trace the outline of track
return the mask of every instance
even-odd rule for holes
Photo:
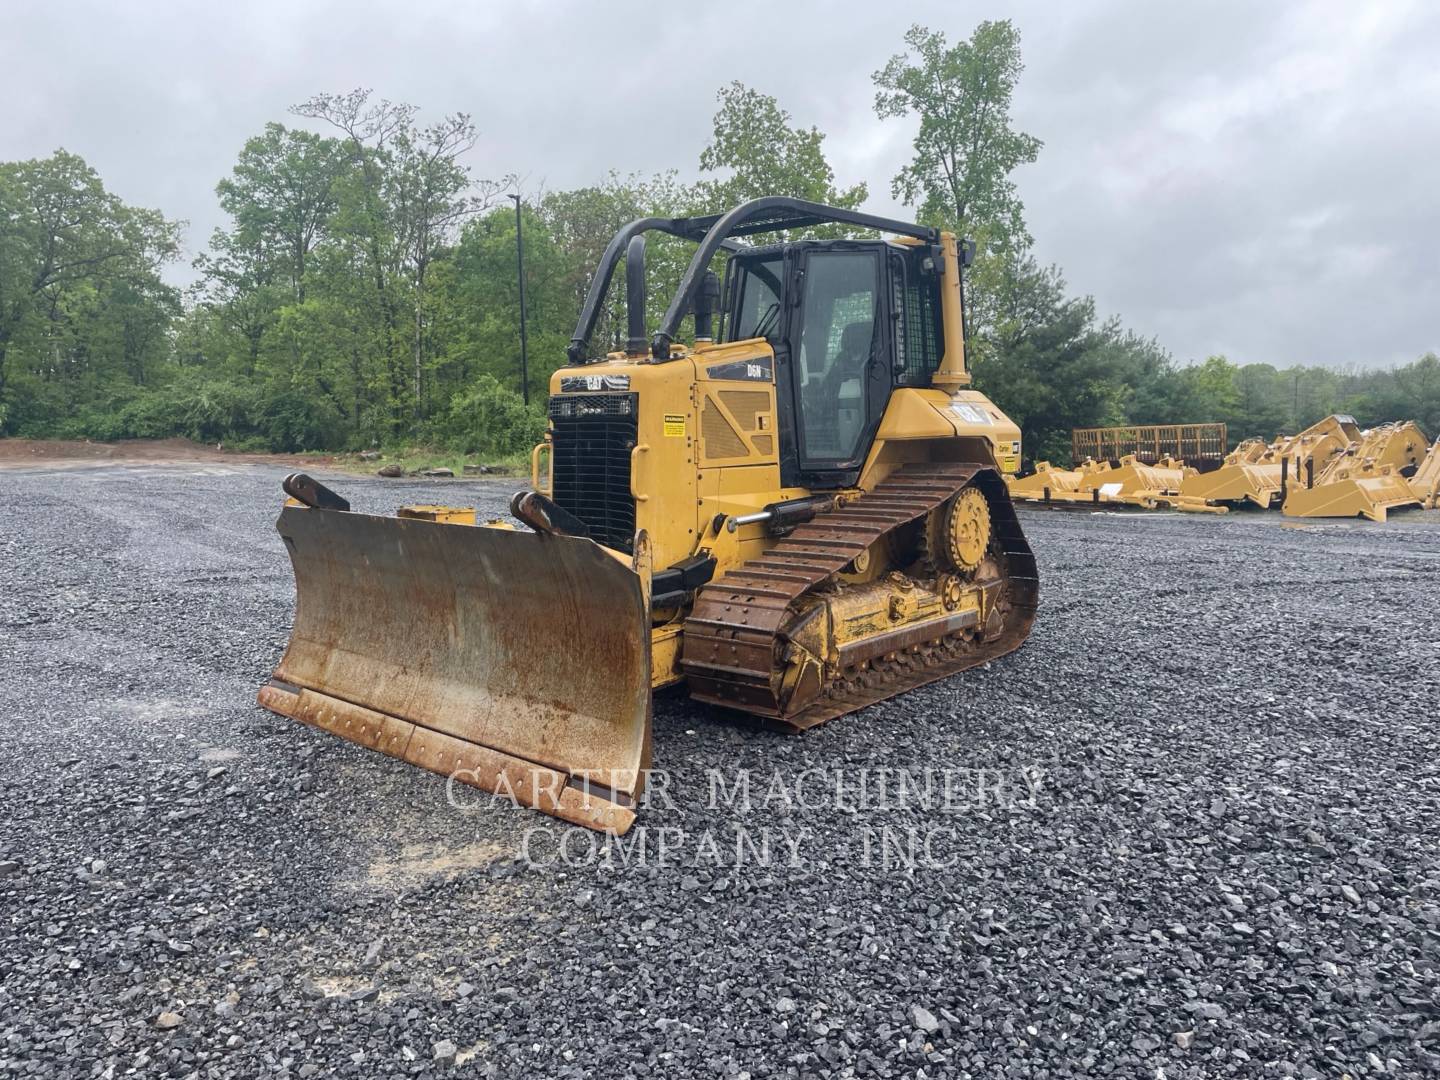
[[[974,464],[939,463],[904,465],[870,493],[795,530],[759,558],[751,560],[701,589],[685,628],[684,664],[693,699],[766,716],[789,728],[804,729],[999,656],[1018,647],[1029,633],[1039,596],[1035,563],[1003,484],[995,470]],[[900,629],[872,663],[868,660],[841,673],[820,700],[788,715],[778,693],[785,632],[793,621],[795,602],[831,581],[846,566],[883,537],[929,514],[970,484],[981,489],[990,505],[995,542],[1005,561],[1001,581],[1003,622],[998,632],[913,638]]]

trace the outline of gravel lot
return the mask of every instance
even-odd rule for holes
[[[624,848],[591,849],[591,837],[533,813],[448,799],[444,780],[259,710],[253,699],[287,640],[292,597],[289,565],[274,529],[282,468],[207,463],[0,470],[0,795],[0,1075],[786,1077],[791,1076],[1020,1077],[1415,1076],[1440,1074],[1440,737],[1440,513],[1398,515],[1390,524],[1284,523],[1281,518],[1024,512],[1043,573],[1041,614],[1030,644],[1012,657],[796,737],[756,731],[666,693],[655,702],[655,761],[669,781]],[[365,511],[442,499],[500,513],[512,484],[333,479]],[[753,770],[750,809],[729,803],[740,769]],[[898,784],[946,769],[942,796]]]

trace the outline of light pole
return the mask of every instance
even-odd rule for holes
[[[524,404],[529,405],[528,370],[527,316],[523,252],[523,241],[521,199],[519,193],[509,195],[515,204],[517,239],[516,245],[517,259],[517,276],[519,291],[522,396]]]

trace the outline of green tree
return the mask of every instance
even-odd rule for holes
[[[159,269],[177,253],[179,226],[154,211],[129,206],[105,189],[98,175],[78,156],[60,149],[49,158],[0,164],[0,431],[6,430],[21,390],[32,400],[47,398],[61,417],[89,398],[105,398],[116,381],[147,381],[164,340],[163,328],[178,299],[158,276]]]
[[[1035,161],[1042,144],[1039,139],[1014,129],[1010,101],[1022,69],[1018,32],[1008,20],[982,22],[968,40],[949,46],[943,33],[914,25],[905,36],[907,51],[896,55],[873,76],[877,91],[874,108],[882,119],[916,114],[920,122],[914,140],[914,159],[894,177],[891,191],[908,205],[918,207],[922,220],[1007,251],[1022,252],[1031,242],[1023,220],[1023,208],[1010,175],[1017,166]]]
[[[340,188],[340,203],[334,221],[337,232],[346,237],[366,268],[380,322],[377,343],[386,371],[391,435],[399,435],[408,418],[422,420],[429,407],[425,376],[434,344],[427,330],[429,270],[465,220],[484,209],[511,180],[474,181],[460,158],[474,146],[478,134],[468,114],[454,113],[429,126],[419,126],[415,106],[383,100],[373,102],[367,89],[342,94],[321,94],[292,109],[298,115],[329,123],[341,132],[353,168]]]
[[[1391,418],[1414,418],[1432,439],[1440,438],[1440,358],[1433,352],[1428,352],[1417,360],[1394,371],[1394,382],[1397,393],[1395,400],[1387,403],[1387,412]]]
[[[320,242],[337,206],[336,183],[347,165],[339,141],[271,122],[260,135],[247,140],[230,175],[217,185],[220,206],[235,221],[226,246],[245,251],[269,268],[270,275],[287,281],[292,299],[304,302],[308,264],[312,250]]]
[[[782,195],[848,208],[859,208],[868,194],[864,182],[843,189],[836,187],[834,173],[823,152],[824,135],[814,126],[807,129],[793,125],[791,114],[779,107],[777,99],[736,82],[721,88],[717,95],[720,106],[714,117],[712,141],[703,149],[699,161],[701,172],[727,174],[721,179],[702,180],[695,190],[696,202],[718,212],[746,200],[769,195]]]
[[[437,321],[447,345],[437,358],[436,379],[450,395],[462,393],[482,374],[518,394],[521,389],[519,334],[519,293],[517,277],[515,215],[512,208],[499,207],[466,224],[452,257],[445,263],[445,277],[435,290],[440,301]],[[535,208],[524,206],[526,292],[529,335],[529,374],[532,400],[544,399],[549,373],[565,362],[565,351],[578,305],[568,282],[567,254],[556,244],[544,219]]]
[[[1098,323],[1091,298],[1066,298],[1064,279],[1056,267],[1042,267],[1027,257],[1002,271],[998,261],[985,268],[995,276],[984,283],[987,302],[984,332],[971,341],[970,361],[977,387],[993,397],[1021,427],[1026,456],[1034,460],[1068,461],[1071,428],[1127,423],[1132,408],[1163,408],[1160,389],[1170,372],[1170,359],[1157,343],[1124,331],[1117,319]]]
[[[1209,356],[1203,363],[1186,367],[1182,370],[1180,383],[1181,407],[1184,413],[1199,420],[1244,424],[1239,412],[1242,399],[1239,383],[1239,368],[1222,355]]]
[[[679,182],[672,171],[648,177],[637,174],[622,175],[612,171],[600,183],[570,190],[545,193],[539,201],[538,212],[562,257],[555,271],[561,274],[570,301],[561,319],[568,337],[606,246],[617,231],[628,222],[647,216],[680,216],[694,210],[694,191]],[[694,246],[652,233],[647,240],[648,311],[651,325],[657,324]],[[592,352],[603,352],[616,346],[625,323],[623,275],[614,276],[591,340]]]

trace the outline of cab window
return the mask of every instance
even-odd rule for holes
[[[727,340],[736,341],[759,337],[773,338],[780,332],[782,309],[782,289],[783,257],[778,254],[771,258],[747,260],[742,264],[737,284],[738,297],[733,328],[727,336]]]

